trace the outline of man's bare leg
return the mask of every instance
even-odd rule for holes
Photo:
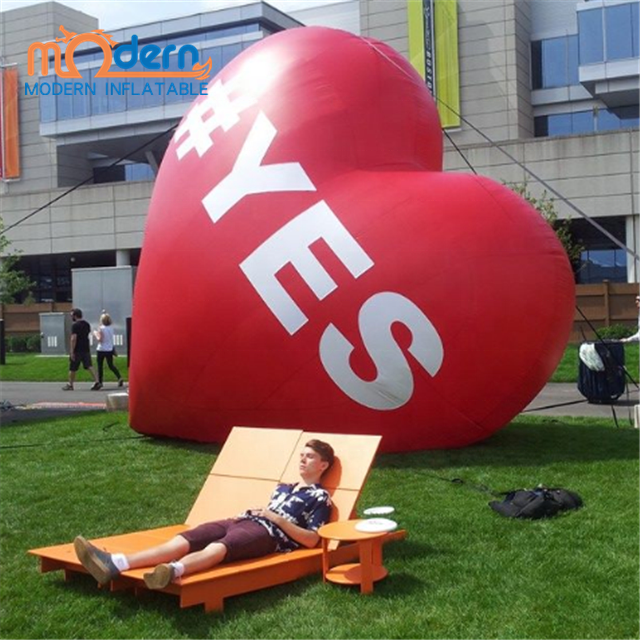
[[[179,559],[188,554],[190,545],[186,539],[178,535],[165,543],[130,554],[125,554],[125,557],[131,569],[146,567],[152,567],[161,563],[165,563]]]
[[[189,552],[189,543],[184,537],[177,536],[162,544],[128,555],[108,552],[100,549],[79,535],[74,542],[76,554],[81,563],[100,584],[105,584],[114,579],[123,571],[129,569],[155,565],[172,561],[180,558]]]
[[[170,583],[179,577],[207,570],[220,563],[225,557],[227,553],[227,549],[225,545],[219,542],[215,542],[210,544],[202,550],[197,552],[189,553],[183,557],[177,562],[168,563],[168,561],[157,565],[151,572],[143,574],[146,586],[150,589],[161,589],[166,587]]]

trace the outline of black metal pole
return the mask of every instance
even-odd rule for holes
[[[131,342],[131,338],[132,318],[127,316],[126,321],[126,326],[127,348],[127,365],[129,368],[130,364]]]
[[[5,332],[4,319],[0,319],[0,365],[6,364],[6,353]]]

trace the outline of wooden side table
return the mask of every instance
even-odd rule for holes
[[[389,573],[382,565],[382,541],[388,532],[367,533],[359,531],[354,527],[363,520],[351,520],[330,523],[323,526],[317,531],[322,540],[323,580],[346,585],[360,585],[360,591],[364,594],[373,592],[373,583],[385,577]],[[354,542],[358,545],[360,562],[330,567],[328,546],[331,539],[343,542]]]

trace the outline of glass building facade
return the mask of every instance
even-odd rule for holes
[[[535,117],[535,137],[557,136],[581,134],[616,130],[620,129],[638,127],[640,122],[638,105],[614,108],[596,107],[586,111],[580,111]]]
[[[536,40],[531,43],[531,74],[533,90],[553,89],[580,86],[580,69],[593,65],[638,60],[640,40],[640,2],[632,2],[589,8],[577,12],[578,33]],[[572,107],[569,103],[565,105],[566,112],[537,116],[534,121],[536,137],[583,134],[639,127],[638,96],[636,92],[635,99],[625,104],[609,105],[605,103],[594,104],[588,109]]]

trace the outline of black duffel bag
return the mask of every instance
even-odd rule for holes
[[[583,506],[583,501],[577,493],[561,488],[549,488],[541,486],[532,489],[519,489],[508,492],[503,501],[490,501],[489,506],[498,513],[506,517],[537,519],[553,516],[561,512]]]

